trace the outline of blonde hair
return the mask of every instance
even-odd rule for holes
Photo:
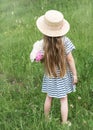
[[[62,41],[62,37],[54,37],[44,36],[44,62],[43,60],[45,68],[47,74],[51,76],[57,77],[58,76],[57,71],[57,66],[60,71],[59,77],[63,77],[65,75],[66,71],[66,66],[65,59],[66,61],[65,56],[65,49]]]

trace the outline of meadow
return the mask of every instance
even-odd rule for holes
[[[0,0],[0,130],[93,130],[93,44],[92,46],[93,33],[92,29],[93,23],[93,14],[92,10],[93,0]],[[69,21],[71,27],[70,31],[67,35],[72,41],[76,47],[76,49],[73,53],[75,59],[78,76],[79,81],[77,85],[77,92],[68,95],[69,108],[69,119],[72,123],[72,127],[65,127],[60,124],[60,103],[58,99],[53,99],[52,109],[50,114],[52,119],[50,122],[46,122],[44,115],[43,106],[46,94],[41,93],[42,80],[43,76],[43,68],[41,63],[31,63],[29,56],[34,42],[42,38],[42,34],[38,30],[36,26],[36,20],[39,16],[44,14],[48,9],[56,9],[62,12],[67,20]]]

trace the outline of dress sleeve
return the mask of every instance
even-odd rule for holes
[[[68,37],[65,37],[64,40],[65,47],[66,55],[68,55],[71,51],[75,49],[75,47],[71,41]]]

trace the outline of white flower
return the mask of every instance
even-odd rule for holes
[[[74,108],[74,105],[72,104],[69,105],[71,106],[69,107]]]
[[[36,57],[36,55],[38,51],[32,50],[32,52],[30,54],[30,59],[32,63]]]
[[[42,40],[35,42],[33,46],[33,50],[34,49],[38,51],[43,50],[43,40]]]
[[[36,56],[39,51],[43,51],[43,40],[41,40],[36,42],[35,42],[33,46],[33,48],[30,54],[30,59],[32,63],[35,59],[36,57]]]
[[[14,12],[12,10],[11,14],[14,15]]]
[[[78,100],[81,100],[81,98],[82,97],[78,96]]]

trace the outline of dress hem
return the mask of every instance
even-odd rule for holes
[[[62,97],[52,96],[50,95],[46,92],[42,91],[42,93],[46,93],[49,97],[55,98],[59,98],[57,99],[62,98],[68,97],[66,96],[71,93],[75,91],[71,91],[67,93],[67,95],[60,96]]]

